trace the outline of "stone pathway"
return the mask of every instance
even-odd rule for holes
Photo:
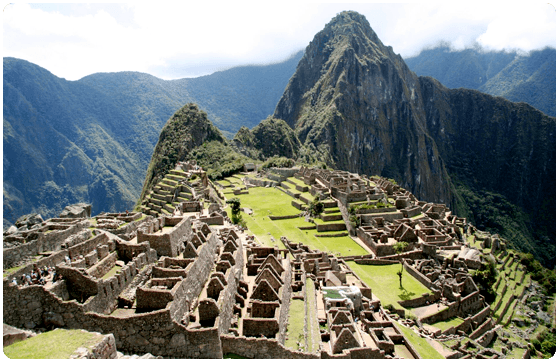
[[[411,311],[417,316],[418,319],[434,314],[446,307],[440,304],[438,308],[438,303],[435,303],[430,305],[415,308]]]

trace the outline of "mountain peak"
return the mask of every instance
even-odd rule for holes
[[[356,23],[365,26],[370,27],[369,23],[365,16],[355,11],[350,10],[348,11],[343,11],[339,13],[334,17],[331,20],[326,26],[327,27],[337,25],[341,25],[345,24]]]

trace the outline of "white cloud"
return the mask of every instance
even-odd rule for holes
[[[194,75],[193,71],[208,72],[224,67],[249,63],[266,63],[282,60],[294,52],[305,47],[330,19],[343,10],[355,10],[365,15],[374,30],[383,42],[405,57],[414,55],[423,48],[444,40],[459,48],[471,45],[476,40],[491,49],[516,48],[528,50],[545,46],[555,46],[556,14],[549,4],[520,5],[500,2],[464,3],[458,6],[451,3],[380,4],[362,3],[327,4],[303,2],[272,3],[214,2],[164,2],[113,4],[58,4],[52,7],[23,4],[11,4],[6,7],[3,18],[4,40],[4,55],[22,58],[44,67],[56,75],[70,79],[77,79],[95,72],[126,71],[149,72],[164,79]]]

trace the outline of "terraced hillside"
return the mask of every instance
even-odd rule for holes
[[[269,246],[276,245],[282,248],[286,248],[279,238],[285,237],[292,242],[305,244],[314,249],[342,256],[359,255],[365,255],[369,252],[349,236],[337,202],[329,197],[321,200],[324,206],[324,210],[319,218],[306,218],[302,214],[313,200],[308,188],[301,179],[291,176],[280,182],[270,178],[275,176],[269,173],[268,177],[257,177],[253,175],[244,175],[238,174],[216,182],[227,200],[237,196],[241,201],[241,207],[248,210],[243,216],[250,232],[257,237],[262,244]],[[271,182],[272,187],[257,187],[250,185],[251,181]],[[231,217],[230,208],[228,212]]]
[[[146,214],[154,216],[167,215],[172,215],[176,207],[181,205],[182,202],[189,202],[199,198],[204,195],[204,180],[199,177],[194,173],[184,171],[178,167],[167,174],[151,189],[138,209]]]

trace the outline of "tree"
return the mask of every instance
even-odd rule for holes
[[[392,246],[396,254],[400,254],[404,252],[408,246],[408,243],[406,242],[401,241]],[[402,278],[404,267],[404,259],[401,259],[401,269],[397,274],[399,277],[400,288],[402,288]]]
[[[241,213],[241,206],[240,208],[241,203],[239,198],[235,197],[231,199],[226,201],[227,204],[230,204],[231,208],[232,215],[232,219],[233,224],[239,224],[243,222],[242,216]]]
[[[309,209],[310,214],[315,217],[319,216],[323,211],[324,207],[324,205],[320,200],[318,196],[315,196],[315,197],[310,204]]]
[[[498,272],[496,268],[495,262],[488,256],[482,256],[485,261],[480,268],[475,271],[472,277],[475,282],[479,288],[480,292],[485,298],[488,303],[492,303],[497,295],[495,290],[494,290],[493,286],[496,281],[498,276]]]

